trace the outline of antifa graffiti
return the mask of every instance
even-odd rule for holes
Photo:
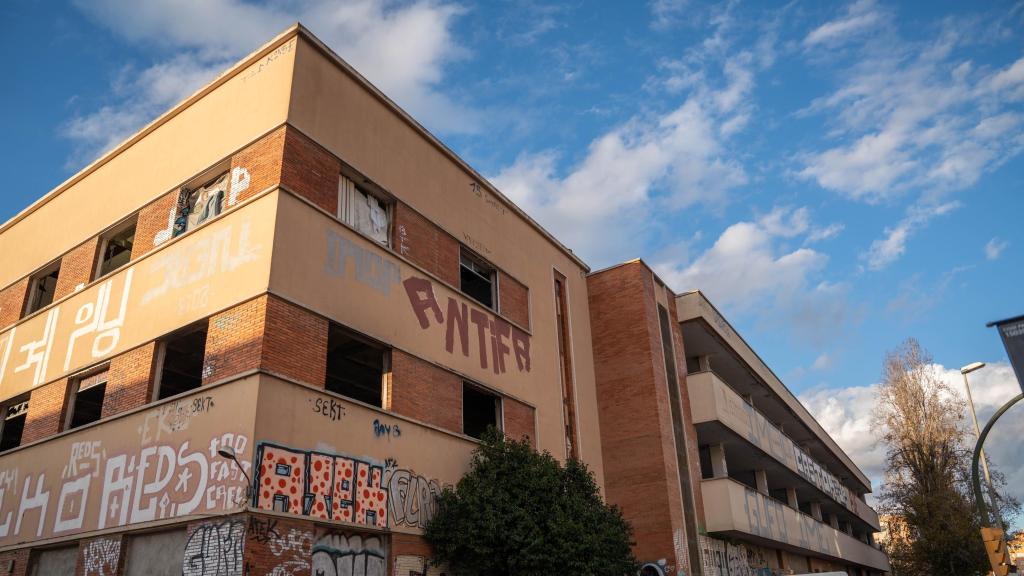
[[[386,576],[386,553],[379,537],[366,535],[348,535],[329,532],[318,537],[312,548],[312,576]]]
[[[384,528],[388,526],[388,491],[383,481],[384,469],[382,465],[354,458],[311,451],[297,450],[262,442],[257,449],[254,503],[255,507],[328,520],[337,520]]]
[[[245,525],[239,519],[220,522],[209,522],[196,527],[190,535],[186,545],[182,565],[182,576],[242,576],[245,531]]]
[[[488,365],[495,374],[507,373],[509,356],[513,354],[517,369],[521,372],[529,372],[531,368],[530,349],[530,337],[526,332],[497,316],[449,297],[444,312],[436,297],[431,280],[412,276],[403,281],[412,309],[421,328],[427,330],[434,323],[445,326],[445,350],[454,355],[457,341],[459,350],[464,357],[470,357],[472,347],[478,358],[481,369],[488,370]],[[470,324],[474,325],[475,338],[474,346],[470,345]]]

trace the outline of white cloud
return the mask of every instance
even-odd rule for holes
[[[727,203],[730,190],[749,182],[745,168],[730,155],[729,140],[745,123],[737,118],[750,114],[749,94],[753,87],[752,57],[748,52],[727,57],[722,63],[722,86],[715,87],[702,70],[688,87],[690,92],[681,105],[661,115],[637,116],[592,140],[583,159],[563,173],[558,166],[559,155],[553,151],[523,155],[490,179],[505,193],[569,246],[579,251],[593,265],[600,266],[636,256],[652,233],[661,225],[655,217],[661,211],[676,210],[697,204],[718,208]]]
[[[845,388],[820,388],[800,394],[799,398],[825,429],[851,458],[871,479],[876,493],[883,477],[885,461],[885,448],[878,441],[879,433],[872,425],[872,416],[877,400],[877,383],[866,386],[853,386]],[[1018,499],[1024,500],[1024,445],[1018,441],[1024,434],[1024,419],[1008,415],[999,420],[986,442],[986,452],[994,466],[1007,476],[1007,488]],[[1010,365],[1004,362],[991,362],[986,368],[969,374],[971,389],[981,427],[985,424],[994,412],[1006,402],[1021,392]],[[949,368],[937,364],[932,367],[956,394],[964,395],[963,378],[958,368]],[[973,446],[974,436],[969,413],[965,412],[964,421],[971,431],[967,437]]]
[[[672,26],[683,18],[690,4],[689,0],[652,0],[650,3],[650,8],[653,20],[651,24],[653,28],[660,30],[666,29]]]
[[[76,1],[77,7],[130,42],[171,51],[173,55],[139,72],[130,69],[114,87],[112,103],[70,119],[62,132],[78,146],[77,160],[105,151],[206,82],[295,21],[302,21],[321,39],[403,107],[435,129],[445,132],[470,132],[479,129],[480,114],[451,100],[440,89],[446,63],[464,55],[450,28],[463,9],[456,4],[421,0],[399,3],[376,0],[356,0],[339,4],[325,0],[298,0],[287,5],[250,4],[239,0],[125,2],[118,0]]]
[[[823,44],[832,45],[841,43],[856,35],[872,29],[883,19],[875,4],[874,0],[859,0],[848,7],[846,15],[842,18],[830,21],[811,31],[804,39],[804,46],[811,47]]]
[[[865,253],[861,254],[861,259],[866,261],[868,268],[872,270],[880,270],[900,258],[906,252],[906,244],[909,238],[915,231],[928,223],[932,218],[946,214],[960,206],[955,202],[947,202],[942,204],[925,206],[912,206],[905,217],[895,226],[885,230],[885,236],[874,241]]]
[[[833,365],[833,360],[831,356],[826,353],[822,353],[817,357],[813,363],[811,368],[814,370],[826,370]]]
[[[998,237],[994,237],[986,243],[984,250],[987,260],[995,260],[999,258],[1004,250],[1008,246],[1008,242],[1000,239]]]

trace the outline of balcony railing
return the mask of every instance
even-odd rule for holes
[[[882,551],[875,548],[729,478],[720,478],[701,481],[701,487],[706,518],[706,528],[709,533],[738,533],[768,540],[780,544],[798,547],[825,556],[883,571],[889,571],[889,560]]]
[[[749,442],[806,480],[839,504],[876,529],[880,528],[877,513],[784,433],[711,371],[688,374],[687,381],[694,423],[718,421]]]

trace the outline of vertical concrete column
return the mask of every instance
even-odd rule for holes
[[[799,510],[799,504],[795,488],[786,488],[787,503],[790,507],[794,509]]]
[[[811,502],[810,504],[811,516],[818,521],[822,521],[822,516],[820,504],[819,502]]]
[[[852,523],[850,522],[846,522],[844,528],[845,532],[849,535],[853,536],[853,530]]]
[[[766,470],[755,470],[755,479],[757,490],[761,493],[766,495],[770,494],[769,493]]]
[[[834,529],[839,530],[840,526],[839,527],[839,522],[837,516],[834,514],[830,514],[829,517],[829,523],[832,527]]]
[[[723,478],[728,476],[727,463],[723,443],[709,446],[713,477],[716,478]]]

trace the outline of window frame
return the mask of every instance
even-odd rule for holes
[[[138,216],[137,212],[109,228],[100,235],[96,260],[95,268],[93,272],[93,280],[97,280],[109,275],[129,265],[132,261],[130,253],[128,261],[123,264],[104,273],[103,268],[104,261],[103,258],[108,246],[110,240],[114,237],[126,231],[130,228],[134,228],[137,234]],[[133,238],[133,247],[136,240]]]
[[[66,402],[67,408],[65,412],[62,430],[71,430],[87,426],[102,419],[102,401],[100,408],[100,415],[94,420],[72,426],[79,393],[100,386],[104,386],[104,400],[106,393],[106,387],[109,382],[109,363],[108,363],[72,376],[68,378],[68,386]],[[82,388],[83,381],[88,383],[86,387]],[[87,381],[91,379],[96,379],[92,382]]]
[[[367,178],[357,175],[347,173],[343,171],[339,173],[337,203],[334,215],[336,219],[361,235],[371,240],[375,244],[392,250],[392,236],[394,228],[394,209],[395,199],[382,191]],[[380,242],[369,234],[359,229],[356,222],[348,220],[353,218],[346,219],[346,215],[343,211],[344,206],[345,182],[350,183],[353,190],[375,198],[384,209],[387,220],[387,228],[384,242]],[[358,184],[356,180],[361,180],[363,184]]]
[[[459,291],[463,294],[484,307],[497,313],[500,313],[499,306],[498,268],[479,255],[464,245],[460,243],[459,274]],[[469,293],[464,289],[462,275],[464,269],[470,273],[484,280],[484,276],[478,271],[467,265],[467,261],[473,266],[488,270],[491,296],[491,304],[487,304]]]
[[[62,258],[58,258],[38,269],[29,276],[29,281],[25,300],[21,317],[24,318],[31,315],[48,306],[56,299],[56,285],[59,280]],[[47,305],[37,306],[39,295],[37,288],[38,284],[42,279],[51,276],[55,271],[57,275],[54,285],[54,297]]]
[[[489,396],[494,399],[494,424],[496,429],[502,432],[505,430],[504,419],[504,396],[501,394],[487,387],[472,381],[463,379],[462,381],[461,400],[461,426],[460,433],[465,436],[479,440],[480,437],[469,434],[466,430],[466,404],[465,399],[466,391],[470,390],[477,394]]]
[[[392,347],[384,343],[368,337],[338,322],[330,321],[328,325],[327,352],[327,364],[324,374],[324,390],[330,393],[338,395],[349,400],[380,409],[389,409],[390,388],[392,380]],[[377,405],[338,391],[329,389],[330,367],[330,337],[332,332],[338,330],[350,339],[375,349],[379,350],[381,356],[380,393],[380,401]]]
[[[181,328],[164,336],[159,339],[156,347],[152,379],[153,381],[150,394],[150,402],[160,401],[165,399],[195,391],[202,387],[203,373],[205,369],[206,349],[206,343],[204,339],[203,361],[200,371],[200,385],[162,398],[160,396],[163,383],[163,378],[167,352],[167,346],[171,340],[184,337],[194,332],[203,331],[208,337],[209,331],[209,317]]]

